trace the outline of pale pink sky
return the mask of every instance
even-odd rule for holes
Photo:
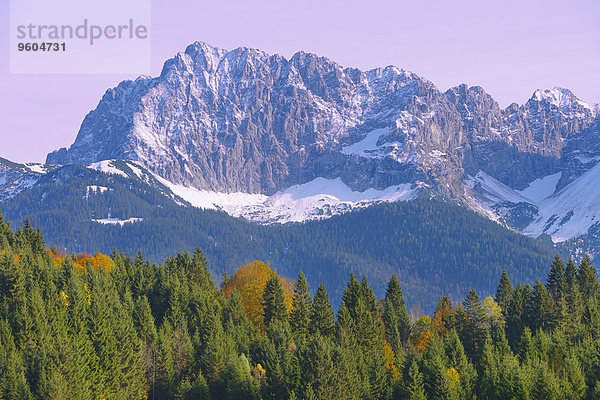
[[[531,0],[473,1],[419,0],[410,1],[304,0],[232,1],[152,0],[152,75],[158,75],[164,61],[196,40],[227,49],[246,46],[289,57],[299,49],[328,57],[341,65],[368,69],[380,66],[393,65],[409,70],[432,81],[441,90],[463,83],[482,86],[504,107],[513,102],[524,103],[537,88],[567,87],[583,100],[591,104],[600,102],[600,2],[596,0]],[[9,73],[8,0],[1,0],[0,65],[0,156],[16,161],[43,161],[49,151],[72,144],[85,115],[95,107],[106,89],[135,76],[117,75],[13,75]]]

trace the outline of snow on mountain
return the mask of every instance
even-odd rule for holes
[[[576,98],[570,90],[563,88],[557,87],[552,88],[554,89],[547,89],[543,91],[539,89],[534,92],[534,97],[539,101],[545,100],[549,102],[559,108],[569,107],[575,102],[581,106],[591,111],[592,111],[593,107],[588,104]]]
[[[43,164],[37,163],[25,163],[24,166],[29,172],[40,174],[44,174],[49,171],[52,168],[48,166]]]
[[[594,182],[589,177],[600,157],[600,119],[597,106],[591,107],[565,88],[536,90],[525,104],[514,103],[503,109],[482,87],[463,84],[441,93],[433,83],[410,72],[391,66],[364,71],[343,67],[327,58],[301,51],[288,58],[249,48],[222,50],[197,41],[164,63],[160,76],[125,81],[106,91],[96,108],[85,117],[73,145],[48,154],[47,164],[80,165],[121,178],[139,180],[158,187],[163,194],[178,203],[217,210],[262,223],[298,221],[322,218],[382,201],[410,200],[423,193],[468,206],[514,229],[532,235],[551,233],[557,240],[585,232],[592,220],[579,213],[594,202],[585,203],[587,196],[567,195],[564,189],[583,190]],[[0,196],[23,190],[52,167],[30,164],[3,163],[0,158]]]
[[[381,202],[409,201],[418,196],[414,185],[408,184],[392,186],[383,190],[371,189],[360,192],[351,190],[340,178],[331,179],[317,178],[307,183],[293,186],[285,190],[268,197],[263,203],[249,206],[238,209],[230,209],[230,212],[260,223],[272,223],[301,222],[306,220],[327,218],[331,216],[359,208],[363,208]]]
[[[480,171],[474,176],[470,176],[465,180],[465,184],[471,189],[477,191],[480,203],[487,206],[491,206],[503,202],[519,203],[531,201],[528,198],[484,172]]]
[[[270,196],[237,192],[233,193],[222,193],[197,189],[192,187],[174,184],[157,176],[155,177],[166,186],[175,194],[195,207],[206,209],[220,209],[235,217],[242,217],[252,221],[265,224],[274,223],[300,222],[315,219],[322,219],[358,208],[362,208],[380,202],[389,202],[415,199],[417,191],[412,184],[391,186],[383,190],[370,189],[360,192],[351,190],[340,178],[328,179],[320,177],[307,183],[293,186]]]
[[[600,164],[597,165],[563,188],[557,193],[539,203],[539,217],[525,229],[524,233],[533,236],[538,236],[544,233],[550,235],[555,243],[564,241],[585,234],[593,224],[600,223]]]
[[[525,189],[515,191],[525,198],[537,203],[550,196],[555,192],[557,184],[561,177],[562,172],[560,172],[555,174],[549,175],[545,177],[539,178],[530,183]]]
[[[116,225],[123,226],[128,223],[142,222],[145,219],[141,218],[134,217],[123,220],[119,219],[120,218],[108,217],[110,218],[98,219],[92,219],[93,222],[96,222],[105,225]]]
[[[129,177],[126,173],[117,167],[113,166],[113,160],[104,160],[98,162],[87,165],[88,168],[109,174],[119,175],[125,177]]]

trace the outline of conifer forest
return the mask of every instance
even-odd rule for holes
[[[293,277],[280,276],[269,264],[257,261],[241,266],[234,274],[222,276],[216,285],[202,250],[177,253],[158,266],[139,252],[134,256],[115,250],[110,254],[66,254],[46,244],[40,231],[27,221],[15,230],[0,217],[0,399],[291,399],[528,399],[533,400],[600,399],[600,283],[589,256],[577,262],[556,257],[536,283],[513,282],[505,271],[498,278],[497,291],[490,296],[467,290],[461,302],[445,296],[438,300],[432,316],[408,309],[397,276],[389,276],[384,298],[377,298],[366,277],[348,274],[340,306],[334,310],[326,286],[310,287],[303,272]]]

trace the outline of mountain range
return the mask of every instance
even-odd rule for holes
[[[72,146],[49,153],[45,164],[17,164],[0,158],[0,206],[50,181],[68,185],[71,166],[144,182],[170,201],[180,206],[213,209],[265,225],[321,219],[378,203],[434,198],[469,209],[514,231],[550,242],[562,251],[577,256],[589,251],[594,256],[600,247],[600,108],[581,101],[569,89],[536,90],[527,102],[502,108],[482,87],[461,85],[443,92],[425,78],[392,66],[365,71],[341,66],[326,58],[298,51],[290,59],[247,48],[226,51],[198,41],[165,63],[160,75],[122,82],[106,92],[95,109],[86,116]],[[125,213],[116,217],[107,210],[106,215],[92,215],[89,220],[98,224],[117,225],[142,223],[142,216]],[[112,190],[91,181],[83,186],[87,197]]]

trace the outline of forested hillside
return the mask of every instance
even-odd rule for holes
[[[54,248],[48,249],[40,232],[27,223],[15,233],[0,219],[0,398],[13,399],[462,399],[600,399],[600,283],[588,257],[578,265],[554,258],[545,283],[511,285],[508,273],[499,274],[495,298],[480,299],[475,290],[469,290],[461,303],[442,296],[433,315],[410,319],[398,278],[390,274],[385,295],[378,299],[366,278],[353,274],[347,275],[340,308],[333,309],[326,286],[320,285],[313,296],[305,276],[301,272],[294,281],[280,277],[269,265],[257,261],[243,266],[216,288],[202,251],[176,254],[159,267],[138,254],[135,259],[116,251],[111,255],[66,255]]]
[[[114,249],[134,255],[139,249],[152,261],[161,263],[180,250],[191,252],[198,246],[204,250],[213,278],[219,280],[224,272],[232,274],[239,266],[257,259],[269,262],[283,274],[294,277],[300,268],[305,271],[311,285],[316,288],[322,282],[329,288],[334,306],[340,305],[345,281],[350,272],[367,277],[378,297],[384,294],[388,277],[395,273],[404,288],[408,304],[419,304],[426,312],[434,311],[437,297],[447,293],[456,301],[472,286],[480,293],[493,294],[497,277],[504,268],[515,279],[530,283],[543,274],[554,253],[550,246],[515,233],[463,207],[437,200],[421,200],[378,205],[320,221],[262,226],[217,211],[181,206],[163,194],[160,189],[143,182],[72,166],[62,168],[44,177],[38,185],[0,203],[0,210],[15,223],[23,223],[28,215],[34,226],[39,226],[47,241],[68,252],[100,252],[108,254]],[[103,224],[92,221],[109,217],[121,219],[142,218],[139,222],[117,225]]]

